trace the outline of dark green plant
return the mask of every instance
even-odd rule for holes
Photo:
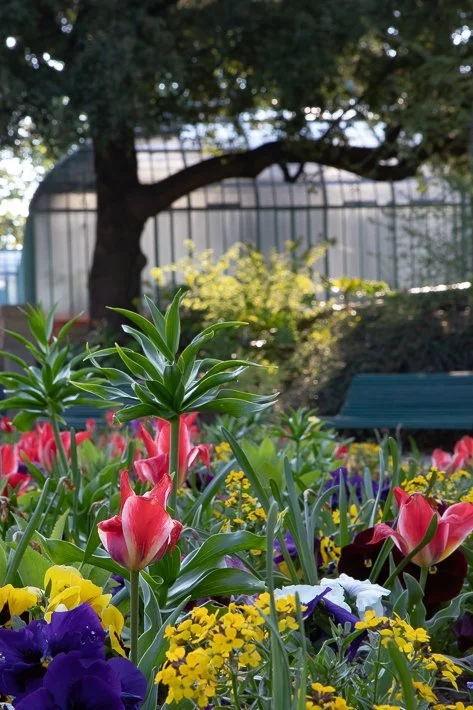
[[[16,363],[23,372],[8,371],[0,373],[0,383],[4,385],[6,398],[0,402],[0,410],[20,410],[13,420],[15,427],[22,431],[28,431],[39,417],[48,418],[52,424],[59,453],[64,464],[63,450],[59,442],[59,423],[64,421],[64,415],[68,408],[75,405],[103,406],[100,401],[85,396],[74,384],[87,382],[93,376],[94,368],[79,366],[85,360],[83,351],[71,358],[70,346],[67,341],[68,334],[76,319],[71,319],[61,328],[55,337],[53,333],[55,307],[45,312],[41,305],[37,307],[28,304],[26,310],[20,309],[25,316],[32,336],[31,340],[13,331],[5,331],[12,337],[24,345],[35,360],[35,365],[29,365],[23,358],[1,350],[1,354]]]
[[[181,328],[178,310],[185,291],[181,290],[176,293],[164,316],[150,299],[146,299],[153,321],[137,313],[123,309],[113,309],[139,327],[122,325],[124,332],[138,342],[141,353],[119,345],[90,354],[89,358],[97,368],[97,375],[88,382],[74,382],[75,386],[94,395],[121,404],[115,416],[122,423],[146,416],[160,417],[171,423],[170,472],[176,474],[178,457],[179,418],[182,414],[195,411],[208,411],[236,416],[247,416],[270,407],[278,395],[261,396],[223,387],[235,381],[252,363],[245,360],[234,360],[198,359],[199,352],[203,345],[213,339],[218,330],[244,325],[239,322],[220,322],[206,328],[200,333],[179,353]],[[99,362],[100,358],[108,357],[117,352],[128,372],[109,367],[102,367]]]

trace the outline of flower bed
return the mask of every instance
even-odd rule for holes
[[[128,312],[127,332],[139,342],[140,353],[123,345],[69,359],[66,328],[52,338],[53,315],[32,308],[28,314],[33,340],[26,343],[38,366],[0,375],[6,390],[5,408],[18,414],[2,419],[0,525],[0,703],[23,710],[172,708],[303,709],[472,708],[473,593],[471,563],[473,438],[463,437],[452,454],[437,449],[431,462],[387,439],[378,445],[343,442],[308,411],[272,412],[274,398],[240,392],[233,384],[249,362],[198,360],[198,349],[227,323],[208,328],[181,352],[179,348],[179,293],[164,317],[150,304],[152,321]],[[101,404],[111,407],[104,426],[92,417],[81,432],[68,431],[63,421],[71,404]],[[198,411],[217,414],[211,424],[199,423]],[[109,355],[119,356],[124,368],[107,366]]]

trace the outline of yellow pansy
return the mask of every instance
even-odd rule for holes
[[[47,570],[44,583],[47,591],[49,590],[49,603],[44,616],[45,620],[50,621],[53,612],[57,610],[70,610],[85,602],[90,605],[101,619],[103,626],[109,633],[112,649],[124,657],[125,655],[120,639],[124,624],[124,618],[121,612],[114,606],[110,604],[112,594],[103,594],[103,589],[89,580],[83,578],[80,572],[75,567],[55,565]]]
[[[108,630],[110,638],[112,649],[120,655],[125,657],[126,655],[121,642],[121,635],[124,625],[124,617],[117,607],[110,605],[103,610],[101,617],[102,623],[105,630]]]
[[[56,565],[48,569],[45,575],[45,588],[50,588],[49,597],[49,604],[47,608],[45,616],[46,620],[50,619],[52,612],[62,605],[69,609],[75,608],[80,603],[88,603],[100,617],[111,600],[111,594],[102,594],[102,588],[96,585],[89,580],[84,579],[79,571],[73,567]]]
[[[15,588],[10,584],[0,587],[0,611],[4,609],[7,604],[8,606],[8,611],[10,616],[23,614],[26,611],[37,605],[40,594],[39,590],[35,590],[31,587],[27,588]]]

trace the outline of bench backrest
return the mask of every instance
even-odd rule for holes
[[[402,414],[423,412],[431,416],[437,413],[454,413],[459,415],[473,412],[473,375],[469,373],[407,373],[405,374],[375,374],[357,375],[353,379],[340,414],[347,416],[360,416],[369,412],[372,416],[378,411],[395,414]]]

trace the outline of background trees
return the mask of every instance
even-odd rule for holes
[[[309,160],[343,168],[377,179],[400,179],[413,174],[426,159],[447,169],[467,173],[473,103],[471,34],[472,12],[459,0],[397,0],[323,0],[143,0],[139,4],[126,0],[4,0],[0,8],[0,141],[19,150],[26,143],[42,142],[55,157],[88,138],[93,141],[98,201],[96,249],[89,282],[91,315],[97,319],[107,317],[106,304],[127,307],[139,293],[144,258],[139,245],[144,222],[193,189],[227,177],[254,176],[270,164],[279,163],[288,179],[293,179],[298,166]],[[225,150],[152,186],[139,184],[134,140],[137,133],[153,135],[178,131],[188,123],[209,123],[224,116],[238,124],[243,113],[253,120],[263,120],[271,129],[267,143],[254,150]],[[371,148],[350,143],[350,126],[361,121],[374,130]]]

